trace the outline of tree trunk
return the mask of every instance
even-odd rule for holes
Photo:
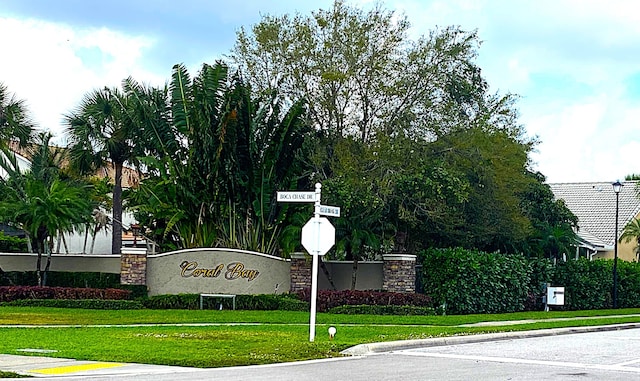
[[[355,290],[356,288],[357,279],[358,265],[358,260],[355,256],[353,259],[352,271],[351,290]]]
[[[37,256],[36,271],[38,286],[43,286],[42,271],[41,272],[42,254],[42,245],[40,242],[36,242],[37,252]]]
[[[90,250],[89,254],[92,255],[94,251],[95,242],[96,238],[97,232],[93,232],[92,237]]]
[[[45,267],[42,278],[42,282],[41,286],[46,286],[47,282],[47,278],[48,272],[50,268],[52,253],[52,248],[53,242],[51,242],[51,247],[49,244],[45,244],[44,249],[45,247],[45,252],[47,255],[47,259]]]
[[[337,287],[336,287],[332,277],[327,268],[325,263],[322,259],[323,256],[319,256],[318,258],[320,262],[320,265],[326,277],[329,282],[331,287],[333,291],[337,290]]]
[[[113,191],[113,204],[112,235],[112,254],[121,254],[122,238],[122,175],[123,163],[114,163],[115,175]]]
[[[85,227],[84,241],[83,245],[82,254],[86,254],[87,242],[88,242],[89,228],[90,228],[89,224],[86,224]]]
[[[33,245],[32,238],[29,234],[26,235],[27,241],[27,248],[29,253],[34,253],[33,249]]]
[[[62,239],[62,243],[65,250],[65,254],[69,254],[69,250],[68,245],[65,237],[63,232],[61,235]]]

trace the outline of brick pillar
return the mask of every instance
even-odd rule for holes
[[[123,247],[121,251],[121,284],[126,285],[146,285],[147,251],[146,253],[146,248],[139,248]]]
[[[311,258],[303,253],[298,252],[291,254],[290,279],[290,292],[294,293],[298,291],[311,288],[312,275],[311,272]]]
[[[402,254],[388,254],[383,256],[383,290],[390,292],[399,292],[414,293],[415,291],[416,274],[415,270],[416,256],[414,255]]]

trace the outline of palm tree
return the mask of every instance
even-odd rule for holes
[[[634,249],[637,259],[640,259],[640,219],[634,219],[625,226],[621,235],[618,242],[620,243],[624,242],[627,243],[632,240],[636,240],[636,245]]]
[[[0,83],[0,145],[6,146],[8,141],[13,140],[17,140],[22,147],[26,146],[31,140],[34,125],[30,118],[25,102],[22,100],[16,99],[15,95],[9,93],[7,87]]]
[[[275,231],[273,222],[282,221],[279,207],[272,199],[276,190],[292,188],[304,172],[303,161],[298,158],[309,129],[304,123],[305,104],[301,101],[286,109],[275,95],[261,99],[253,99],[249,89],[238,76],[230,76],[225,65],[218,63],[214,65],[205,64],[193,79],[183,65],[175,65],[169,87],[164,90],[143,88],[130,79],[124,87],[128,97],[135,105],[135,117],[147,157],[143,159],[147,173],[139,189],[131,193],[130,204],[137,212],[137,218],[164,238],[170,238],[177,247],[191,247],[200,245],[229,244],[247,249],[274,248]],[[166,104],[160,97],[166,93]],[[220,221],[229,225],[221,228]]]
[[[552,226],[545,222],[539,231],[536,239],[542,250],[542,252],[549,255],[549,259],[557,260],[562,258],[563,254],[568,256],[568,254],[574,251],[577,243],[577,235],[569,225],[564,224]]]
[[[136,127],[132,119],[130,107],[130,100],[122,92],[115,88],[106,88],[93,91],[85,95],[79,106],[71,114],[65,115],[64,119],[67,126],[66,132],[69,137],[70,144],[69,149],[71,164],[80,174],[91,174],[108,165],[112,165],[115,173],[113,189],[112,226],[112,254],[119,254],[122,246],[122,213],[123,209],[122,194],[122,171],[125,163],[136,164]]]
[[[0,180],[0,192],[2,196],[0,203],[0,218],[3,222],[23,230],[34,245],[38,255],[36,269],[39,285],[44,285],[51,261],[51,251],[53,244],[53,237],[73,231],[90,220],[92,207],[88,186],[68,179],[64,180],[60,175],[60,157],[48,147],[51,135],[43,132],[39,137],[39,144],[31,151],[32,165],[30,170],[23,172],[18,167],[15,154],[6,148],[2,148],[4,155],[0,165],[7,173],[7,177]],[[47,261],[44,271],[42,267],[42,254],[47,254]]]

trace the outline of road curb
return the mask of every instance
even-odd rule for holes
[[[597,326],[575,327],[546,329],[525,331],[514,331],[484,334],[442,337],[426,339],[383,342],[356,345],[341,352],[341,354],[351,356],[362,356],[380,353],[426,347],[431,347],[482,342],[528,338],[581,333],[611,331],[629,329],[640,328],[640,323],[626,323],[624,324],[618,324]]]

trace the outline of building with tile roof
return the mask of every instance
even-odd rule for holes
[[[578,218],[578,235],[580,242],[579,255],[583,255],[593,259],[598,258],[614,258],[614,240],[620,236],[626,224],[635,219],[640,217],[640,197],[638,197],[640,188],[637,181],[625,181],[618,196],[618,232],[615,231],[616,195],[610,182],[561,183],[549,184],[556,198],[564,200],[565,204]],[[636,261],[635,248],[636,242],[618,243],[618,258],[629,261]]]

